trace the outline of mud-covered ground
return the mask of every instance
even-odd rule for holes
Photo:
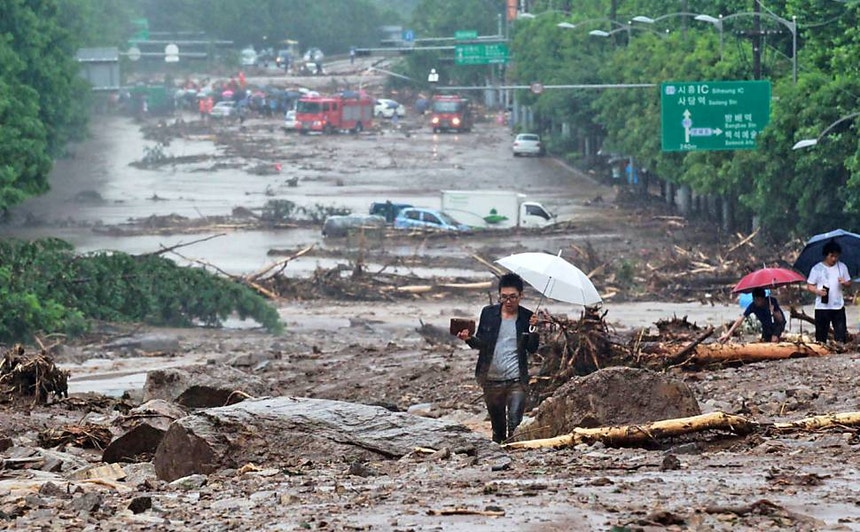
[[[353,455],[321,456],[311,446],[297,450],[289,463],[261,461],[174,483],[156,480],[151,463],[125,465],[126,479],[98,482],[67,479],[69,470],[99,461],[99,451],[68,445],[56,450],[55,462],[30,462],[42,431],[68,424],[106,424],[138,400],[146,369],[198,363],[227,364],[262,378],[273,394],[312,397],[379,405],[459,423],[490,438],[480,390],[472,379],[475,354],[446,334],[450,316],[475,316],[488,299],[486,290],[440,291],[370,301],[296,294],[277,303],[288,332],[275,338],[246,323],[231,322],[223,329],[177,330],[107,326],[89,338],[53,347],[55,361],[71,372],[72,399],[41,407],[26,399],[0,405],[0,528],[15,530],[465,530],[860,530],[860,481],[854,463],[858,440],[855,428],[789,434],[762,432],[745,437],[714,433],[663,441],[645,449],[582,445],[574,448],[510,451],[510,467],[455,453],[413,453],[398,460],[357,461]],[[207,155],[148,170],[161,186],[126,190],[121,208],[144,217],[204,209],[239,224],[231,209],[238,204],[254,213],[269,198],[290,198],[306,206],[336,198],[356,208],[384,195],[428,201],[441,187],[523,187],[572,221],[569,230],[439,239],[380,238],[357,241],[322,241],[314,229],[279,242],[272,232],[259,247],[289,254],[314,244],[309,268],[361,261],[421,278],[493,279],[487,268],[471,256],[490,259],[515,251],[550,249],[641,265],[709,241],[715,255],[684,259],[715,265],[718,251],[739,240],[678,219],[658,204],[619,205],[614,190],[557,162],[508,159],[509,134],[487,122],[472,135],[433,140],[416,117],[405,121],[410,137],[384,123],[361,140],[315,137],[300,142],[277,131],[278,121],[251,120],[243,131],[237,124],[205,129],[188,117],[185,136],[217,147],[194,152]],[[703,412],[721,411],[746,416],[763,423],[794,420],[810,415],[859,410],[855,382],[857,353],[671,373],[691,387]],[[622,333],[677,314],[703,325],[721,326],[739,313],[718,276],[707,285],[674,298],[652,277],[637,282],[637,303],[615,303],[605,287],[607,322]],[[152,235],[138,223],[116,224],[107,219],[118,192],[95,177],[88,184],[61,184],[56,195],[22,209],[46,221],[41,229],[114,227]],[[203,167],[213,188],[230,180],[229,163],[242,173],[241,195],[220,207],[187,200],[196,191],[184,185],[183,174]],[[92,207],[67,201],[81,190],[96,190],[107,203]],[[236,272],[254,271],[253,245],[243,252],[222,243],[237,256]],[[99,236],[94,247],[131,246],[131,235]],[[251,170],[286,161],[285,169],[271,176]],[[547,301],[548,311],[576,316],[577,309]],[[254,231],[234,230],[230,242],[253,241]],[[62,212],[62,222],[47,217],[51,202]],[[186,234],[188,222],[177,220],[167,228]],[[809,332],[809,326],[792,320],[792,332]],[[168,201],[134,202],[154,193]],[[218,251],[198,253],[217,263]],[[524,305],[534,306],[537,295],[530,291]],[[649,300],[647,291],[656,285],[662,292]],[[298,195],[286,181],[298,176]],[[6,233],[32,229],[31,223]]]

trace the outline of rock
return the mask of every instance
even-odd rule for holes
[[[72,480],[104,479],[109,480],[121,480],[125,478],[126,474],[123,468],[117,464],[92,464],[72,472],[68,477]]]
[[[122,467],[126,473],[125,484],[132,487],[138,487],[143,485],[148,481],[157,481],[154,468],[151,462],[143,462],[141,463],[132,463],[126,464]]]
[[[128,415],[119,420],[119,425],[127,431],[109,443],[103,453],[102,460],[107,463],[122,462],[131,462],[151,459],[164,434],[172,422],[185,416],[186,412],[178,406],[159,399],[155,399],[129,411]]]
[[[218,407],[243,401],[248,395],[255,397],[267,395],[271,392],[262,379],[225,365],[208,364],[177,368],[170,368],[148,371],[144,388],[144,400],[161,399],[191,408],[201,408]]]
[[[128,509],[133,512],[131,513],[138,514],[148,510],[152,508],[152,500],[151,496],[139,496],[132,499],[132,500],[129,504]]]
[[[173,353],[178,351],[180,347],[178,338],[176,336],[161,334],[143,334],[120,339],[116,341],[104,345],[104,349],[113,349],[134,350],[146,352],[158,352]]]
[[[74,498],[69,504],[69,508],[77,512],[82,512],[91,513],[99,508],[103,502],[103,498],[99,493],[93,492],[89,492]]]
[[[72,496],[68,490],[61,487],[53,482],[47,481],[39,489],[38,493],[46,497],[64,499],[70,499]]]
[[[570,433],[576,427],[594,427],[645,423],[659,420],[699,415],[701,411],[691,389],[683,382],[652,371],[622,367],[614,367],[601,370],[586,376],[572,379],[561,387],[538,408],[534,423],[515,433],[516,440],[549,438]]]
[[[207,484],[208,480],[207,476],[203,474],[191,474],[193,475],[184,476],[173,480],[168,486],[185,491],[195,490],[200,488]]]
[[[270,358],[267,354],[254,351],[250,353],[242,353],[235,355],[227,361],[228,366],[243,368],[250,368],[255,367],[270,360]]]
[[[14,444],[11,438],[7,437],[3,437],[1,438],[0,439],[0,452],[6,451],[7,450],[13,446]]]
[[[664,457],[664,458],[660,467],[661,471],[673,470],[677,470],[681,468],[681,462],[675,455],[669,454]]]
[[[496,444],[458,424],[389,411],[380,407],[329,400],[288,397],[279,397],[247,401],[230,406],[205,410],[183,418],[173,423],[158,448],[153,461],[158,478],[169,481],[195,473],[209,474],[224,468],[236,468],[247,463],[260,463],[261,457],[269,468],[285,464],[312,462],[328,463],[335,459],[364,460],[397,459],[412,452],[417,447],[440,449],[447,446],[453,453],[470,454],[482,460],[510,461],[509,457]]]
[[[414,415],[428,417],[431,413],[432,407],[433,407],[432,403],[421,403],[412,405],[407,409],[407,413]]]

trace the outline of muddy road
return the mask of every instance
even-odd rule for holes
[[[0,234],[20,237],[59,236],[82,250],[112,249],[139,254],[217,234],[222,236],[184,248],[178,262],[200,259],[234,274],[256,271],[274,260],[269,251],[314,248],[287,268],[288,274],[303,278],[318,268],[363,260],[368,266],[424,278],[493,279],[474,254],[491,260],[516,251],[569,251],[586,245],[619,260],[645,249],[661,250],[685,243],[684,235],[662,219],[639,224],[614,202],[615,191],[551,158],[512,158],[510,133],[490,120],[480,122],[471,135],[434,135],[420,117],[408,116],[396,128],[386,120],[360,136],[295,136],[281,132],[279,119],[252,118],[244,123],[203,124],[192,114],[142,124],[121,116],[96,116],[92,139],[74,148],[74,157],[57,162],[50,193],[17,207]],[[225,470],[187,483],[157,481],[149,462],[128,466],[128,479],[106,484],[70,484],[61,473],[10,466],[37,446],[39,432],[62,423],[111,422],[117,411],[89,400],[81,406],[1,406],[4,469],[0,469],[0,528],[90,530],[493,530],[860,530],[860,479],[853,464],[858,442],[856,429],[777,435],[725,436],[673,441],[647,449],[582,445],[566,449],[510,452],[511,463],[502,467],[458,452],[432,456],[414,452],[397,460],[380,458],[359,463],[351,456],[316,457],[310,444],[290,463],[268,463],[264,452],[252,466]],[[474,316],[488,300],[487,291],[463,291],[382,302],[298,298],[276,303],[288,331],[281,337],[268,336],[251,323],[230,320],[221,330],[110,327],[88,342],[71,342],[56,351],[58,364],[71,371],[70,388],[76,398],[91,393],[139,398],[147,370],[192,364],[228,364],[260,377],[275,395],[290,395],[386,406],[460,424],[489,438],[490,428],[473,373],[475,353],[444,335],[450,316]],[[288,228],[249,231],[236,222],[235,209],[258,212],[272,199],[288,200],[311,211],[330,205],[365,213],[371,201],[400,201],[438,208],[440,190],[448,188],[508,189],[524,192],[570,222],[564,231],[478,235],[441,239],[323,239],[318,224],[306,219]],[[703,412],[724,411],[766,422],[859,409],[854,377],[859,355],[847,354],[670,374],[690,386]],[[739,314],[738,304],[665,299],[617,304],[606,300],[606,321],[619,330],[642,328],[674,315],[717,328]],[[98,463],[99,452],[67,445],[61,460]],[[162,148],[168,162],[147,167],[136,165],[159,140],[170,139]],[[576,315],[580,309],[556,302],[543,303],[551,313]],[[194,219],[224,217],[220,226],[189,229]],[[152,228],[141,221],[173,215],[176,224]],[[149,500],[146,511],[128,510],[133,500]],[[44,489],[46,481],[68,488],[66,494]],[[421,323],[435,327],[440,334],[429,338]],[[524,305],[534,306],[537,294],[529,290]],[[97,494],[98,504],[87,504],[89,492]],[[795,320],[791,331],[804,332]],[[857,323],[853,307],[848,322]]]

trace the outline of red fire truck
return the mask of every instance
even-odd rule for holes
[[[365,94],[356,92],[346,92],[331,96],[324,96],[314,93],[304,95],[298,100],[296,108],[296,128],[300,133],[321,132],[328,134],[345,130],[356,133],[372,126],[374,100]]]
[[[473,119],[469,100],[456,95],[436,95],[432,97],[431,118],[431,126],[435,134],[441,131],[452,131],[465,132],[471,130],[473,123]]]

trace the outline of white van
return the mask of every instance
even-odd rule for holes
[[[258,55],[256,51],[251,46],[242,50],[240,54],[240,64],[243,66],[256,66],[258,59]]]

